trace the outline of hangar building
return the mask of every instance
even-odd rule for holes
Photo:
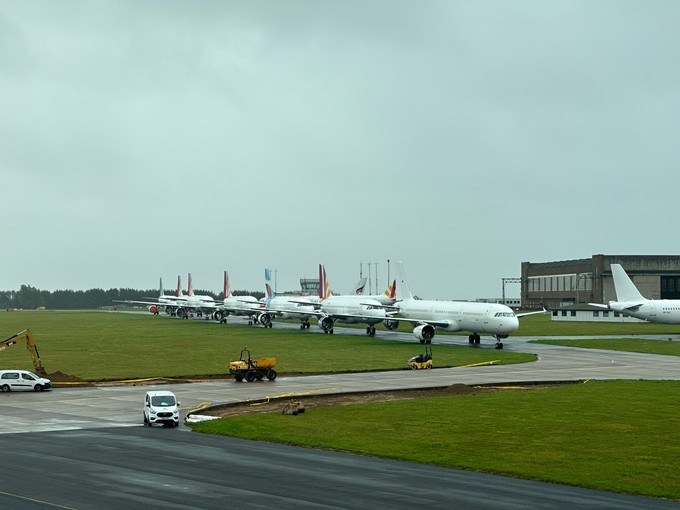
[[[608,255],[598,254],[584,259],[537,263],[523,262],[521,270],[521,298],[523,307],[559,309],[570,307],[579,307],[583,304],[592,303],[607,303],[616,298],[610,264],[615,263],[621,264],[642,294],[649,299],[680,299],[680,255]]]

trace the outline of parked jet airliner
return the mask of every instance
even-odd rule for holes
[[[266,295],[263,301],[265,314],[282,319],[295,319],[300,320],[300,329],[309,329],[310,325],[309,318],[315,316],[315,309],[314,305],[318,303],[318,298],[309,296],[291,296],[275,295],[268,280],[265,284]]]
[[[186,296],[182,296],[178,303],[179,307],[176,311],[177,315],[183,318],[188,318],[189,312],[194,311],[199,316],[205,315],[207,319],[211,318],[216,308],[216,305],[213,297],[206,295],[197,295],[194,293],[191,275],[189,272],[188,277],[188,288]]]
[[[159,287],[159,296],[154,298],[143,298],[155,301],[122,300],[114,300],[114,302],[130,304],[138,304],[147,305],[149,311],[154,315],[158,315],[160,309],[164,309],[166,313],[175,316],[180,303],[184,302],[186,297],[183,293],[180,276],[178,276],[177,290],[175,295],[169,295],[164,293],[162,278],[160,278]]]
[[[620,264],[611,264],[610,268],[612,272],[616,296],[616,301],[611,301],[607,304],[600,304],[590,303],[591,305],[621,313],[626,315],[656,323],[680,324],[680,300],[653,300],[644,298]]]
[[[222,323],[226,323],[226,317],[230,315],[249,317],[249,324],[261,323],[265,327],[271,327],[271,317],[263,313],[262,304],[255,296],[233,296],[229,281],[228,272],[224,270],[224,300],[218,307],[214,314],[214,318]]]
[[[319,292],[320,302],[314,305],[316,309],[314,314],[317,318],[317,323],[324,333],[333,334],[335,321],[353,324],[367,324],[366,333],[370,336],[375,336],[376,331],[375,324],[391,319],[382,304],[371,296],[354,295],[338,296],[332,295],[326,276],[325,267],[319,264]]]
[[[469,337],[469,343],[480,343],[478,332],[492,334],[496,339],[496,349],[503,349],[502,340],[518,329],[519,324],[518,317],[535,313],[544,313],[546,310],[518,315],[506,305],[491,303],[444,301],[414,299],[407,282],[401,262],[397,262],[398,273],[396,294],[397,302],[391,307],[386,307],[398,311],[398,316],[393,320],[403,320],[416,326],[413,331],[414,336],[422,343],[431,343],[437,329],[450,332],[467,331],[474,333]]]

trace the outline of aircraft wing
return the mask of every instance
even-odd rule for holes
[[[308,306],[312,306],[313,307],[317,310],[321,308],[322,304],[320,303],[314,303],[306,301],[296,300],[289,300],[290,303],[294,303],[298,305]]]
[[[259,313],[266,310],[264,308],[244,307],[218,305],[217,305],[216,304],[216,309],[226,311],[230,313],[247,313],[254,314]]]
[[[369,322],[373,322],[377,323],[390,318],[391,317],[378,317],[374,315],[352,314],[329,313],[321,312],[308,312],[312,315],[319,317],[329,317],[335,320],[360,320]]]
[[[538,314],[542,314],[547,313],[547,311],[544,307],[541,311],[528,312],[519,314],[515,314],[515,316],[519,318],[521,317]],[[607,307],[606,305],[603,306]]]
[[[420,325],[430,325],[436,327],[448,327],[451,325],[451,321],[442,321],[426,319],[410,318],[406,318],[396,315],[398,316],[390,316],[389,319],[406,322],[417,326]]]
[[[171,303],[165,303],[158,301],[148,301],[126,300],[113,300],[113,302],[118,303],[133,304],[161,306],[163,307],[168,306],[183,306],[184,304],[183,302]]]

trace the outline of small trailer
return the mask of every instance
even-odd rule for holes
[[[276,365],[276,357],[269,357],[252,359],[250,352],[245,346],[240,353],[239,360],[229,362],[229,371],[234,377],[235,381],[240,382],[245,379],[248,383],[257,380],[261,380],[265,377],[272,382],[277,376],[277,372],[273,369]]]

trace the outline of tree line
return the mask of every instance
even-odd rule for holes
[[[158,295],[158,289],[141,290],[126,288],[105,290],[101,289],[77,290],[57,290],[52,292],[35,288],[29,285],[22,285],[18,291],[0,291],[0,309],[36,309],[40,308],[64,310],[87,309],[108,308],[122,305],[115,302],[117,300],[153,301]],[[225,297],[223,291],[218,294],[205,290],[194,290],[195,294],[212,296],[216,301],[222,301]],[[233,291],[234,296],[251,295],[259,299],[264,296],[264,292]]]

